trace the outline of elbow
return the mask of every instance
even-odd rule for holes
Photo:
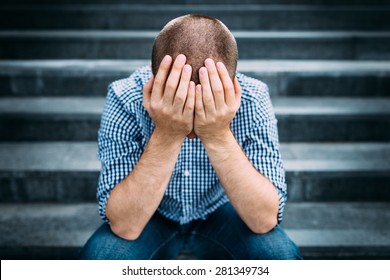
[[[138,239],[141,234],[143,229],[131,226],[126,226],[115,224],[110,224],[111,231],[116,235],[121,238],[126,240],[133,241]]]
[[[255,233],[256,234],[265,234],[269,232],[273,229],[274,229],[277,224],[277,219],[275,218],[271,218],[265,221],[264,220],[258,223],[253,225],[250,227],[251,231]]]
[[[265,234],[269,232],[275,228],[278,224],[278,216],[279,208],[278,197],[276,196],[274,202],[267,211],[260,211],[264,213],[262,214],[264,215],[257,216],[253,221],[252,227],[249,228],[256,234]]]

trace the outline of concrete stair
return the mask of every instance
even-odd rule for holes
[[[281,141],[286,142],[354,141],[390,141],[390,98],[369,99],[365,98],[345,98],[279,97],[273,99],[275,113],[279,121],[279,136]],[[103,97],[88,97],[84,98],[78,97],[69,98],[65,97],[19,97],[17,98],[3,98],[0,107],[0,141],[91,141],[96,140],[104,101]]]
[[[365,5],[353,6],[295,5],[261,5],[255,4],[237,5],[213,5],[207,4],[199,5],[195,4],[190,5],[176,4],[156,4],[152,5],[142,4],[102,4],[81,5],[77,4],[69,5],[60,5],[56,4],[36,6],[32,5],[8,5],[0,10],[0,23],[1,29],[9,30],[16,29],[88,29],[95,30],[106,29],[117,30],[138,29],[147,30],[154,29],[158,26],[163,26],[171,19],[185,14],[192,13],[208,14],[220,19],[231,29],[246,30],[355,30],[389,30],[390,24],[387,19],[390,15],[390,6],[369,6]],[[152,20],[145,21],[145,17]]]
[[[238,63],[238,70],[243,73],[262,80],[269,86],[271,97],[284,96],[339,97],[390,97],[390,65],[388,61],[324,60],[242,60]],[[97,96],[105,97],[108,84],[115,80],[128,76],[137,68],[149,64],[148,60],[110,60],[104,59],[88,60],[84,59],[74,60],[0,60],[0,95],[6,97],[31,96],[74,96],[78,97]]]
[[[382,5],[387,5],[389,4],[388,0],[316,0],[293,0],[295,1],[287,0],[242,0],[239,4],[263,4],[286,5],[287,7],[293,5],[309,5],[346,6],[365,5],[369,6]],[[91,4],[139,4],[139,1],[135,0],[59,0],[55,1],[47,0],[2,0],[2,4],[9,5],[41,4],[60,5],[71,5],[80,4],[84,5]],[[179,4],[188,5],[203,4],[237,5],[237,1],[233,0],[143,0],[142,3],[146,5],[153,4],[164,4],[172,5]]]
[[[294,202],[327,201],[378,201],[385,202],[390,200],[390,163],[388,159],[390,155],[390,143],[282,143],[281,147],[289,189],[289,200]],[[100,163],[97,159],[97,144],[93,142],[72,142],[44,142],[0,143],[0,156],[3,160],[0,164],[0,202],[70,202],[95,201],[96,183],[100,169]]]
[[[100,30],[80,31],[63,30],[59,31],[0,31],[0,59],[78,59],[82,58],[91,59],[101,58],[110,59],[145,59],[150,57],[152,45],[158,31],[134,31]],[[383,31],[263,31],[234,31],[240,54],[240,58],[245,59],[328,59],[351,60],[377,60],[390,59],[390,55],[387,47],[390,43],[390,32]]]
[[[2,0],[0,6],[0,212],[0,258],[5,259],[75,259],[81,247],[100,223],[95,195],[100,166],[97,156],[97,132],[107,87],[110,82],[127,76],[140,66],[149,64],[152,42],[159,29],[171,18],[191,12],[213,15],[225,22],[237,38],[240,54],[239,71],[267,82],[278,121],[281,147],[289,190],[289,199],[282,224],[307,259],[390,259],[390,253],[390,128],[390,2],[385,0],[243,0],[238,4],[232,0],[147,0],[142,2],[131,0]],[[192,257],[183,253],[179,259]]]
[[[388,220],[390,216],[390,203],[288,203],[285,212],[285,227],[287,232],[296,242],[302,253],[308,259],[328,258],[332,259],[335,253],[342,259],[384,259],[388,256],[386,252],[390,249],[390,241],[387,234],[390,228],[388,223],[377,223],[378,220]],[[0,211],[4,213],[0,218],[1,224],[7,224],[7,227],[0,226],[0,234],[2,238],[0,245],[0,257],[16,259],[76,259],[79,251],[90,235],[101,223],[97,213],[96,203],[43,203],[8,204],[2,203],[0,207]],[[345,221],[352,221],[346,229]],[[314,246],[319,249],[313,250]]]

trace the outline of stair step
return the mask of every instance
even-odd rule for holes
[[[368,99],[360,98],[307,98],[303,97],[285,98],[280,97],[273,99],[275,113],[279,121],[280,141],[287,142],[360,141],[390,141],[390,99],[386,98]],[[53,98],[36,97],[32,98],[0,98],[0,141],[89,141],[97,139],[97,134],[100,124],[101,113],[104,103],[104,98],[59,97]]]
[[[339,6],[289,5],[242,5],[242,3],[234,5],[199,5],[195,5],[144,5],[126,5],[122,4],[96,5],[8,5],[0,6],[0,25],[2,30],[29,29],[89,29],[93,30],[100,29],[118,30],[141,29],[147,30],[160,29],[169,21],[179,16],[191,13],[206,14],[216,17],[226,24],[231,30],[374,30],[390,30],[390,5],[372,6]],[[153,18],[153,20],[144,20],[147,18]]]
[[[141,4],[168,4],[175,5],[179,4],[190,5],[204,4],[223,5],[261,4],[262,5],[266,4],[281,5],[341,5],[346,6],[363,5],[375,6],[378,5],[387,5],[389,4],[388,0],[312,0],[293,0],[295,1],[287,0],[242,0],[239,4],[234,0],[143,0]],[[36,4],[63,5],[75,4],[79,5],[81,1],[84,4],[139,4],[139,0],[84,0],[80,1],[72,0],[58,0],[54,2],[50,0],[3,0],[0,2],[4,5]]]
[[[390,201],[390,161],[390,143],[365,143],[361,144],[341,143],[294,143],[290,144],[282,143],[281,152],[286,171],[286,177],[289,190],[289,201]],[[94,201],[100,168],[100,163],[97,158],[97,144],[93,142],[47,142],[35,143],[0,143],[0,202],[58,201],[69,202]]]
[[[278,120],[279,137],[282,142],[300,142],[315,141],[319,142],[328,141],[386,141],[390,140],[390,99],[325,98],[274,98],[273,101],[275,113]]]
[[[302,254],[305,258],[324,258],[341,259],[345,258],[378,259],[390,257],[389,223],[378,223],[377,221],[385,221],[390,219],[390,203],[288,203],[285,210],[284,221],[282,225],[286,231],[299,247]],[[0,255],[1,259],[76,259],[79,251],[89,237],[101,223],[99,219],[96,203],[63,204],[43,203],[29,204],[0,204]]]
[[[337,31],[314,31],[310,32],[300,31],[252,31],[237,31],[232,33],[236,36],[241,59],[328,59],[351,60],[385,60],[390,58],[389,48],[390,44],[390,32]],[[80,58],[87,59],[103,58],[108,59],[145,59],[150,57],[152,45],[157,32],[153,31],[63,31],[0,31],[0,59],[76,59]]]
[[[347,6],[362,5],[387,5],[389,4],[388,0],[314,0],[293,0],[295,1],[287,0],[241,0],[239,5],[246,4],[268,4],[299,5],[343,5]],[[2,0],[2,4],[8,5],[23,4],[51,4],[49,5],[80,4],[139,4],[138,0],[64,0],[57,0],[54,2],[51,0]],[[230,4],[237,5],[237,0],[143,0],[142,4],[189,4],[193,5],[202,4],[214,4],[225,5]]]
[[[386,61],[357,61],[289,60],[240,60],[237,67],[240,72],[264,81],[269,87],[271,96],[330,96],[341,97],[351,96],[355,97],[364,96],[371,97],[390,96],[390,63]],[[94,96],[105,96],[108,84],[115,80],[128,76],[139,67],[150,64],[149,60],[4,60],[0,60],[0,91],[2,96]]]

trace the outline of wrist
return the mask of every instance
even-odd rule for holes
[[[182,134],[169,132],[165,130],[157,128],[156,126],[153,133],[154,137],[160,140],[165,143],[175,145],[179,145],[181,146],[184,141],[186,137],[186,135]]]
[[[219,135],[211,139],[202,140],[203,145],[206,151],[213,166],[217,166],[223,162],[234,162],[237,156],[242,150],[240,146],[234,136],[230,130],[227,132]]]
[[[216,133],[212,135],[205,136],[201,136],[199,137],[205,147],[205,148],[210,147],[210,148],[227,146],[235,140],[234,136],[230,129],[229,129]]]

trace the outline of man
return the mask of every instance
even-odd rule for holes
[[[102,166],[98,189],[98,197],[101,215],[105,222],[91,237],[80,254],[83,259],[174,259],[184,248],[191,251],[196,257],[204,259],[296,259],[300,258],[297,248],[278,225],[281,221],[286,198],[286,188],[283,168],[280,156],[276,122],[266,85],[236,72],[237,58],[237,47],[235,39],[225,25],[211,17],[199,15],[188,15],[173,20],[164,27],[154,42],[152,57],[152,70],[148,67],[141,68],[128,78],[115,82],[110,85],[99,132],[99,156]]]

